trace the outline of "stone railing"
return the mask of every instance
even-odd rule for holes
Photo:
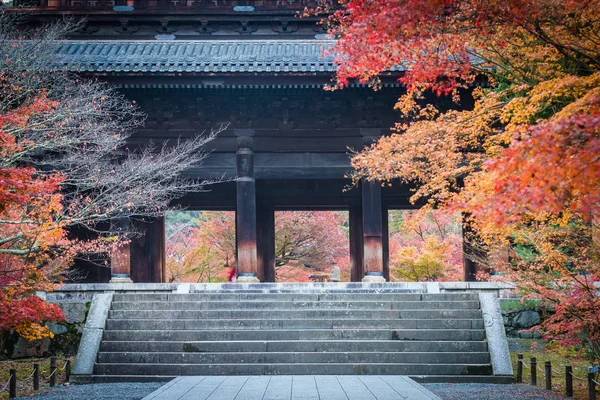
[[[86,302],[92,300],[94,293],[187,293],[201,290],[207,291],[238,288],[243,289],[266,290],[272,291],[280,288],[285,290],[296,289],[300,291],[324,289],[338,290],[360,288],[376,290],[386,288],[404,289],[417,292],[430,293],[459,292],[476,292],[493,293],[496,297],[505,298],[509,297],[514,285],[506,283],[488,282],[403,282],[381,283],[341,282],[337,283],[254,283],[250,284],[232,283],[200,283],[196,284],[184,283],[103,283],[81,284],[64,284],[57,290],[48,293],[40,292],[39,296],[51,302],[78,301]]]

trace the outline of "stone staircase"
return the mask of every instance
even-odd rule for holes
[[[363,289],[359,286],[353,289],[329,290],[325,286],[286,290],[240,289],[201,290],[195,293],[114,294],[93,371],[94,381],[137,380],[164,380],[183,375],[318,375],[383,374],[406,375],[428,381],[479,380],[493,375],[478,293],[417,293],[395,288]]]

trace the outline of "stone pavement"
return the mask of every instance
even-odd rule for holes
[[[382,376],[372,375],[343,375],[287,376],[278,375],[274,376],[188,376],[176,378],[147,396],[142,400],[405,400],[440,400],[440,398],[408,377],[389,375]]]

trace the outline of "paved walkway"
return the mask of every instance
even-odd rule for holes
[[[439,397],[407,377],[401,376],[354,376],[342,375],[340,376],[189,376],[176,378],[147,396],[142,400],[405,400],[440,400]]]

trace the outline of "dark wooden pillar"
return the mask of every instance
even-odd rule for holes
[[[258,265],[257,276],[260,281],[265,282],[275,282],[275,230],[274,209],[266,205],[259,205],[257,213],[257,261]]]
[[[240,136],[238,139],[238,149],[236,154],[237,178],[236,184],[237,196],[236,221],[237,263],[237,282],[259,282],[257,275],[257,242],[256,203],[256,192],[253,163],[254,159],[253,146],[253,142],[251,136]]]
[[[471,245],[472,235],[473,237],[473,231],[467,216],[463,215],[462,222],[463,253],[463,261],[464,281],[476,281],[476,274],[477,272],[476,265],[470,257],[474,254],[474,250]]]
[[[130,247],[131,273],[131,279],[135,282],[149,282],[156,283],[165,282],[168,280],[165,262],[165,221],[164,216],[160,217],[150,218],[134,222],[135,229],[142,235],[131,240]]]
[[[368,282],[386,282],[383,273],[383,235],[381,185],[379,182],[369,182],[364,179],[361,183],[362,195],[363,236],[364,243],[363,252],[363,263],[365,274],[363,281]]]
[[[383,275],[386,281],[390,281],[389,256],[389,218],[388,211],[387,207],[382,207],[382,239],[383,261]]]
[[[363,277],[363,247],[362,214],[362,206],[352,206],[349,210],[349,228],[350,260],[350,278],[351,282],[360,282]]]
[[[119,245],[113,249],[110,255],[111,274],[110,283],[132,283],[131,277],[130,244],[128,240],[127,242]],[[113,231],[120,236],[124,237],[127,241],[127,235],[131,230],[130,221],[126,218],[122,218],[111,222]]]

